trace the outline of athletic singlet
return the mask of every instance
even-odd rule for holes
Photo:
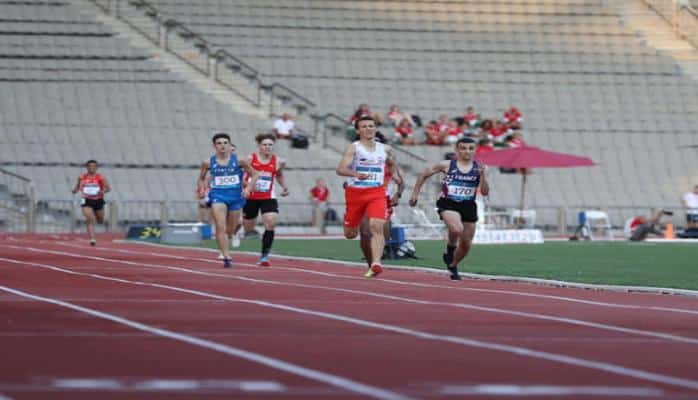
[[[375,151],[369,152],[358,140],[352,144],[355,146],[355,153],[353,161],[350,167],[353,171],[363,173],[369,174],[368,178],[364,180],[360,180],[352,177],[347,180],[347,186],[350,187],[363,189],[370,188],[376,188],[385,185],[385,174],[387,155],[384,144],[375,141]]]
[[[99,174],[91,175],[87,173],[81,175],[79,179],[79,191],[82,197],[86,199],[93,199],[95,200],[103,198],[104,178]]]
[[[277,173],[277,159],[275,155],[272,155],[270,161],[266,163],[262,163],[256,153],[252,153],[251,158],[251,167],[259,172],[254,190],[247,199],[259,200],[272,199],[276,198],[274,190],[274,185]],[[249,178],[246,174],[245,179],[246,183]]]
[[[231,154],[227,165],[223,165],[219,164],[215,154],[210,159],[210,172],[211,176],[209,196],[211,198],[220,196],[230,198],[242,198],[242,183],[241,185],[242,171],[240,168],[235,154]]]
[[[479,164],[473,160],[471,170],[467,173],[463,173],[458,169],[457,160],[451,160],[448,171],[442,182],[442,189],[441,196],[456,202],[469,201],[474,201],[476,196],[476,192],[480,182]]]

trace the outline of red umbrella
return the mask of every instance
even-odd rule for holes
[[[591,166],[597,165],[589,158],[562,153],[544,150],[531,146],[523,146],[501,150],[493,151],[476,156],[476,160],[484,164],[508,168],[559,168],[568,167]],[[522,185],[520,203],[520,209],[523,210],[524,206],[524,195],[526,180],[525,172],[522,176]]]

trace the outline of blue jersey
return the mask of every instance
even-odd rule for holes
[[[237,156],[231,153],[228,165],[223,165],[219,164],[215,155],[210,158],[210,172],[211,176],[209,198],[232,201],[238,201],[242,200],[242,171],[238,163]]]
[[[442,182],[442,192],[440,196],[457,202],[470,201],[475,201],[476,192],[480,182],[480,171],[479,164],[475,161],[472,162],[472,168],[468,173],[464,173],[459,170],[457,164],[457,160],[451,160],[448,171]]]

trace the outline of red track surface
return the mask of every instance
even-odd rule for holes
[[[698,398],[698,299],[691,297],[564,289],[523,284],[467,280],[454,283],[439,275],[389,269],[377,280],[362,279],[360,268],[341,264],[274,259],[272,268],[256,268],[252,256],[236,255],[233,270],[223,270],[213,252],[100,241],[95,249],[76,237],[1,235],[0,244],[0,399],[68,398],[73,399],[117,398],[142,399],[177,398],[507,398],[584,398]],[[249,381],[268,382],[255,388]]]

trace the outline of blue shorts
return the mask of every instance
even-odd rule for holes
[[[241,198],[235,199],[214,196],[209,198],[207,205],[210,207],[214,204],[224,204],[227,206],[228,212],[238,211],[238,210],[242,209],[245,204],[245,199]]]

